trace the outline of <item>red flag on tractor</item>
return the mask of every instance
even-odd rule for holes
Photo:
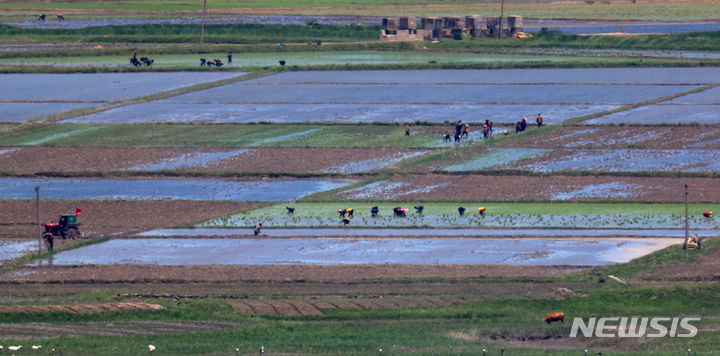
[[[76,215],[78,215],[78,216],[82,214],[82,212],[80,208],[76,208]]]

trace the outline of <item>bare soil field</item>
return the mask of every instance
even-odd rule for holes
[[[93,237],[109,234],[124,233],[132,233],[157,228],[192,224],[227,215],[245,211],[258,207],[258,204],[251,203],[165,200],[151,201],[103,200],[85,200],[79,201],[57,200],[40,200],[41,223],[57,221],[58,214],[75,212],[75,208],[80,208],[83,212],[78,221],[82,224],[80,229]],[[0,227],[0,237],[23,238],[37,238],[37,233],[35,200],[0,200],[0,219],[3,223]]]
[[[343,173],[341,167],[357,165],[348,173],[356,173],[375,170],[391,159],[427,151],[423,150],[388,148],[252,148],[240,153],[238,149],[181,148],[86,147],[53,147],[27,146],[10,148],[7,152],[0,155],[0,165],[3,171],[14,174],[30,174],[46,172],[106,172],[126,170],[167,170],[180,169],[201,171],[206,170],[230,170],[235,171],[297,173],[332,171],[331,167],[340,167],[339,173]]]
[[[528,266],[506,265],[361,265],[315,266],[284,265],[272,266],[178,266],[134,265],[119,265],[97,266],[93,265],[59,266],[48,266],[22,267],[4,275],[2,280],[23,283],[66,283],[81,284],[90,281],[101,284],[112,283],[143,283],[148,282],[166,283],[225,282],[230,283],[248,281],[264,281],[287,282],[308,280],[315,281],[345,281],[385,277],[392,278],[433,276],[451,278],[468,278],[482,275],[492,277],[504,276],[509,277],[559,275],[583,269],[575,266]]]
[[[364,199],[376,199],[406,201],[419,201],[436,199],[466,201],[470,200],[487,201],[550,200],[558,199],[571,201],[600,200],[627,200],[657,202],[682,202],[684,198],[682,193],[683,185],[687,183],[695,201],[718,201],[720,197],[720,181],[716,178],[621,177],[603,176],[564,176],[558,175],[536,176],[455,175],[427,174],[419,175],[396,176],[387,182],[387,189],[379,189],[375,192],[365,191]],[[604,187],[609,186],[618,187],[622,194],[609,194]],[[351,193],[340,193],[341,198],[352,197]]]
[[[225,329],[249,325],[245,323],[240,323],[213,321],[136,321],[132,322],[114,322],[110,323],[100,322],[50,323],[33,322],[27,323],[0,323],[0,332],[5,338],[14,339],[38,339],[77,335],[102,335],[111,336],[134,335],[148,335],[182,333],[190,333],[205,332],[220,329]]]
[[[6,306],[0,305],[0,313],[28,313],[51,312],[64,312],[73,314],[92,313],[102,313],[135,310],[155,310],[166,309],[162,305],[139,302],[124,302],[120,303],[91,304],[69,305],[22,305]]]

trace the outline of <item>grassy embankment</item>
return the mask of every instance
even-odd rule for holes
[[[139,25],[98,27],[79,29],[21,29],[0,25],[0,38],[5,37],[17,43],[30,42],[66,42],[75,46],[79,43],[86,44],[88,49],[43,50],[29,51],[6,51],[0,54],[0,71],[7,72],[127,71],[144,70],[288,70],[470,68],[603,67],[666,66],[716,66],[720,61],[670,58],[645,58],[630,54],[624,58],[622,53],[612,56],[598,56],[594,54],[573,54],[572,49],[666,50],[720,51],[718,38],[720,34],[712,32],[653,36],[634,36],[623,38],[600,36],[583,36],[567,35],[554,31],[538,34],[530,40],[508,39],[467,38],[461,42],[446,38],[437,43],[378,43],[378,26],[316,25],[312,26],[290,25],[207,25],[205,46],[199,46],[199,25]],[[199,57],[224,59],[229,52],[235,53],[233,67],[212,68],[199,67]],[[128,65],[128,58],[135,52],[155,58],[156,64],[151,68],[138,68]],[[566,48],[567,55],[543,54],[543,49]],[[327,44],[320,46],[294,45],[278,46],[278,43],[305,43],[319,41]],[[125,47],[93,50],[89,47],[112,44]],[[533,55],[511,52],[532,49],[538,49]],[[284,69],[276,63],[282,58],[288,63]],[[485,54],[478,59],[477,53]]]

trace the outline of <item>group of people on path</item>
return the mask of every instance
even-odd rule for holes
[[[527,127],[527,116],[520,121],[516,123],[516,131],[515,129],[516,134],[520,132],[523,132]],[[543,125],[543,118],[542,116],[539,112],[536,117],[536,123],[538,128],[542,127]]]
[[[452,141],[456,143],[462,142],[463,138],[469,138],[469,124],[465,123],[461,120],[458,120],[455,126],[454,140]],[[482,130],[483,135],[483,139],[488,139],[492,137],[493,131],[493,122],[489,120],[485,120]],[[520,121],[516,123],[515,134],[526,130],[528,124],[527,121],[527,116]],[[543,117],[539,112],[536,117],[536,123],[538,128],[543,127]],[[411,136],[411,128],[412,126],[409,122],[405,127],[405,136]],[[443,142],[451,142],[451,136],[450,134],[443,134]],[[507,129],[502,132],[506,135],[508,134]]]

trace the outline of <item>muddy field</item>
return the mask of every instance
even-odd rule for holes
[[[656,177],[564,176],[554,175],[544,176],[442,175],[436,174],[426,175],[398,176],[388,181],[384,181],[355,190],[338,193],[341,198],[372,200],[418,201],[438,199],[465,201],[515,201],[532,199],[537,200],[626,200],[660,202],[682,202],[684,198],[682,191],[683,184],[687,184],[692,192],[694,201],[718,201],[720,197],[720,180],[713,178],[674,178]],[[486,189],[470,189],[466,187],[490,187]]]
[[[354,183],[349,179],[288,179],[261,177],[241,180],[208,178],[117,178],[21,178],[0,178],[0,186],[4,186],[0,193],[0,198],[9,199],[35,199],[34,187],[39,187],[41,196],[47,199],[72,199],[76,200],[91,199],[164,200],[168,199],[202,201],[252,201],[259,202],[296,200],[309,195],[339,188]]]
[[[94,147],[90,148],[68,147],[11,147],[0,149],[0,166],[4,172],[19,174],[29,174],[43,172],[99,172],[122,171],[187,170],[205,171],[225,170],[251,172],[312,173],[338,173],[347,174],[372,172],[405,159],[429,152],[425,150],[420,150],[389,148],[259,148],[247,149],[167,148],[140,148]]]
[[[83,212],[78,220],[81,224],[81,231],[85,232],[92,237],[109,234],[126,233],[128,234],[155,228],[192,224],[227,215],[249,210],[259,205],[252,203],[224,202],[183,201],[161,200],[157,201],[93,200],[72,201],[50,200],[42,200],[40,205],[41,223],[56,221],[58,214],[74,212],[76,208],[81,208]],[[35,200],[0,200],[0,219],[3,223],[0,227],[0,238],[37,238],[36,215]]]
[[[80,283],[91,280],[103,284],[107,283],[172,282],[239,282],[248,280],[265,281],[293,281],[304,280],[321,281],[370,279],[380,277],[410,277],[439,276],[451,278],[463,278],[481,275],[490,276],[535,276],[558,275],[582,269],[576,266],[524,266],[510,265],[506,266],[496,265],[415,265],[381,264],[379,265],[301,266],[293,265],[261,266],[223,266],[211,265],[189,266],[127,265],[77,265],[73,266],[51,265],[32,266],[21,267],[2,276],[4,281],[38,282],[49,283],[64,281],[70,283]]]

